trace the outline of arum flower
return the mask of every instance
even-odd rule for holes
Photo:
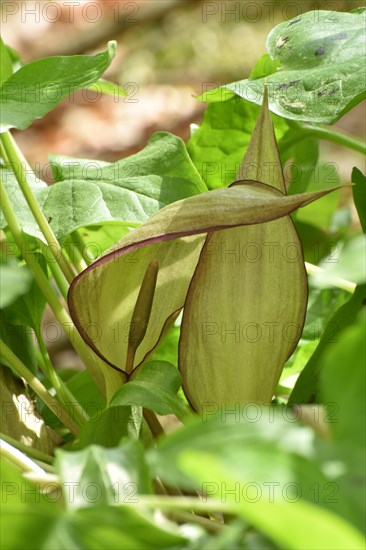
[[[253,136],[235,182],[226,188],[217,189],[180,200],[165,207],[138,228],[126,236],[78,276],[69,290],[69,307],[73,319],[86,342],[110,365],[130,376],[146,361],[183,309],[179,353],[179,364],[184,392],[193,409],[200,411],[207,403],[226,404],[255,402],[270,403],[285,362],[294,350],[301,335],[307,305],[307,282],[301,246],[295,227],[289,215],[295,210],[325,195],[334,189],[287,196],[271,119],[265,99]],[[132,347],[131,324],[141,323],[140,334]]]

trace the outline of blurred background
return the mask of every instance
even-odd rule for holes
[[[349,11],[359,6],[359,1],[258,0],[254,1],[146,0],[129,0],[13,1],[1,1],[2,36],[5,42],[18,51],[24,63],[51,55],[68,55],[94,53],[105,49],[108,40],[115,39],[118,43],[117,55],[105,77],[121,85],[128,93],[128,97],[100,97],[91,91],[79,91],[62,102],[57,108],[16,137],[31,165],[46,164],[48,152],[111,161],[116,160],[140,150],[154,131],[166,130],[188,139],[190,122],[199,123],[205,106],[194,98],[207,86],[239,80],[247,77],[260,55],[266,52],[265,43],[267,35],[276,24],[309,10],[318,9]],[[341,153],[344,176],[349,175],[354,164],[362,168],[363,159],[356,153],[340,150],[329,143],[325,144],[327,160],[338,160]],[[362,136],[365,132],[365,107],[361,104],[338,123],[341,128],[355,135]]]

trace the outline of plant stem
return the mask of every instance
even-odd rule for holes
[[[67,261],[59,244],[42,211],[33,194],[26,177],[27,165],[22,154],[19,150],[13,138],[9,132],[5,132],[0,135],[1,140],[11,167],[17,180],[21,190],[47,242],[56,261],[59,265],[69,283],[74,279],[75,275],[70,265]]]
[[[285,137],[282,142],[279,143],[281,153],[282,153],[291,148],[297,143],[311,137],[318,139],[336,143],[358,152],[366,156],[366,146],[364,142],[347,134],[323,126],[305,123],[296,123],[292,121],[291,126],[299,131],[295,137],[287,138]]]
[[[149,507],[173,510],[193,510],[199,512],[207,512],[212,511],[236,514],[237,510],[234,503],[221,501],[212,499],[209,499],[205,502],[198,498],[181,496],[183,497],[178,497],[155,495],[139,495],[139,503],[143,506],[149,506]]]
[[[67,298],[68,291],[69,289],[69,285],[62,271],[59,266],[55,261],[51,261],[46,256],[46,259],[47,263],[50,268],[53,277],[61,294],[66,301]]]
[[[356,151],[366,156],[366,144],[362,141],[347,134],[339,131],[322,126],[318,126],[304,123],[299,124],[301,130],[305,131],[306,137],[312,137],[332,142],[344,146],[348,148]]]
[[[146,421],[153,436],[156,440],[161,436],[165,435],[165,434],[164,430],[154,412],[147,409],[143,409],[143,415]]]
[[[75,266],[79,273],[86,269],[88,265],[83,255],[83,251],[84,247],[82,239],[79,234],[77,230],[75,230],[71,233],[72,245],[73,243],[72,258],[73,262]]]
[[[94,262],[95,258],[94,257],[91,253],[88,247],[85,243],[83,238],[80,234],[78,230],[77,229],[72,232],[71,236],[74,242],[77,246],[80,252],[81,256],[87,265],[89,265]]]
[[[82,339],[71,319],[67,312],[58,299],[45,274],[32,253],[28,253],[24,255],[27,264],[35,277],[36,281],[44,295],[56,318],[65,332],[72,345],[90,372],[93,379],[103,395],[105,394],[105,388],[103,374],[106,369],[110,370],[92,351]],[[9,228],[20,251],[26,250],[24,237],[21,229],[15,216],[4,185],[0,179],[0,192],[3,212]]]
[[[6,434],[0,432],[0,438],[20,451],[28,455],[32,458],[40,461],[45,463],[52,466],[54,458],[53,457],[34,448],[26,445],[14,439]]]
[[[346,291],[353,294],[355,290],[357,285],[354,283],[344,279],[336,277],[329,277],[329,283],[336,287]],[[318,266],[305,262],[305,267],[308,275],[314,275],[326,271]]]
[[[79,427],[71,417],[66,409],[54,397],[50,395],[46,388],[20,360],[4,342],[0,339],[1,353],[18,375],[23,378],[38,396],[70,431],[73,435],[77,435],[79,431]]]
[[[8,459],[12,463],[19,468],[24,472],[31,472],[39,475],[44,475],[47,473],[42,468],[27,456],[18,449],[10,444],[6,441],[0,438],[0,447],[1,455]]]
[[[221,532],[225,528],[224,524],[217,521],[213,521],[200,515],[198,515],[181,510],[175,510],[166,512],[167,515],[173,519],[186,523],[194,523],[203,527],[208,531],[215,533]]]
[[[36,335],[40,350],[43,360],[44,372],[56,391],[60,403],[65,407],[72,407],[73,415],[79,426],[82,426],[89,418],[86,412],[57,374],[52,364],[44,341],[40,331],[36,331]]]

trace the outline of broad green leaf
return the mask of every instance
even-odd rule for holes
[[[175,414],[182,420],[189,412],[187,407],[181,398],[176,395],[181,385],[181,379],[176,367],[165,361],[152,361],[146,363],[137,371],[135,376],[127,383],[120,388],[113,397],[110,403],[110,407],[124,405],[135,405],[149,409],[161,415]]]
[[[352,187],[354,200],[355,204],[359,217],[362,229],[365,234],[366,232],[366,178],[357,168],[353,168],[352,175],[352,181],[355,185]]]
[[[85,370],[79,372],[66,381],[66,384],[68,388],[77,401],[81,404],[89,415],[92,416],[96,413],[103,410],[105,406],[105,402],[90,375],[89,371]]]
[[[319,144],[318,140],[312,139],[307,139],[301,141],[294,146],[292,151],[293,163],[291,166],[291,178],[288,190],[289,194],[300,193],[306,191],[311,180],[314,179],[314,171],[319,168],[317,166],[319,155]]]
[[[238,469],[240,463],[241,475],[258,484],[274,481],[280,482],[282,486],[291,481],[298,481],[304,474],[304,491],[311,499],[309,490],[306,486],[306,467],[302,473],[300,463],[304,463],[314,455],[315,438],[311,429],[300,425],[292,411],[282,407],[269,407],[255,403],[245,404],[237,403],[234,407],[227,405],[221,406],[213,401],[207,403],[200,416],[188,421],[186,425],[165,438],[160,440],[156,450],[150,450],[149,458],[154,474],[170,485],[177,485],[182,488],[203,490],[202,484],[197,485],[190,473],[183,468],[181,458],[185,451],[199,452],[216,457],[230,468],[230,463]],[[321,475],[316,469],[314,465],[310,465],[314,481]],[[204,482],[217,482],[207,473]],[[277,497],[281,495],[281,489],[279,485],[275,489]],[[219,488],[213,486],[213,492]]]
[[[0,337],[4,342],[22,362],[26,365],[28,369],[35,373],[37,368],[37,362],[35,352],[34,341],[31,330],[28,325],[19,324],[19,321],[14,322],[13,316],[6,310],[0,310]],[[1,363],[9,366],[5,359],[1,358]]]
[[[71,515],[66,515],[63,528],[55,530],[55,537],[51,536],[41,550],[48,550],[52,548],[59,550],[70,550],[70,548],[97,550],[114,550],[118,549],[139,550],[151,550],[152,544],[157,548],[165,548],[169,550],[186,546],[188,540],[179,533],[178,529],[173,526],[163,519],[157,520],[154,515],[132,505],[122,504],[118,507],[114,506],[92,507],[78,510]],[[70,547],[70,540],[75,545]]]
[[[330,227],[333,215],[338,206],[340,196],[340,192],[335,192],[331,197],[330,195],[320,204],[312,204],[307,211],[297,211],[294,216],[296,221],[313,225],[327,231]],[[321,161],[314,166],[314,170],[310,170],[309,177],[307,180],[306,191],[312,191],[324,189],[330,186],[339,185],[340,181],[339,172],[339,168],[337,164],[332,162],[325,162]]]
[[[93,224],[123,222],[127,227],[139,225],[167,204],[204,191],[206,187],[188,156],[184,143],[181,139],[167,133],[157,133],[151,139],[145,149],[135,155],[112,164],[99,163],[99,161],[73,160],[55,157],[52,161],[53,169],[58,181],[53,185],[48,186],[38,180],[31,180],[32,190],[45,215],[50,221],[50,225],[58,239],[62,242],[68,234],[80,227]],[[27,205],[14,176],[8,171],[3,170],[2,175],[8,193],[19,222],[25,233],[44,239]],[[0,223],[1,228],[6,227],[6,220],[2,215]]]
[[[276,72],[280,65],[280,63],[278,60],[274,60],[267,54],[263,54],[257,62],[251,72],[248,78],[254,79],[261,78],[269,75]]]
[[[332,258],[324,258],[318,265],[324,270],[313,275],[310,280],[313,285],[321,288],[332,286],[338,278],[344,279],[359,284],[366,282],[366,246],[365,233],[351,238],[348,242],[339,244]]]
[[[301,247],[292,219],[288,216],[268,222],[218,231],[209,232],[187,294],[184,309],[179,349],[179,366],[182,376],[184,393],[194,409],[200,412],[205,403],[212,401],[219,404],[253,402],[270,403],[285,363],[293,351],[300,337],[305,317],[307,296],[307,282]],[[285,186],[272,123],[268,109],[263,107],[242,164],[238,172],[238,178],[243,180],[248,170],[254,171],[253,178],[285,194]]]
[[[366,433],[365,376],[366,352],[364,335],[365,319],[364,310],[356,319],[354,323],[342,331],[339,341],[324,353],[322,369],[320,376],[321,395],[324,402],[329,404],[329,426],[332,436],[328,453],[328,460],[336,459],[341,460],[340,475],[336,478],[336,482],[340,489],[345,509],[345,517],[360,529],[365,531],[364,507],[364,498],[366,485],[363,464],[366,446]]]
[[[112,449],[108,449],[94,445],[90,445],[85,450],[74,452],[67,452],[60,450],[56,453],[56,469],[65,488],[65,501],[68,509],[74,509],[95,506],[101,506],[105,505],[114,506],[126,503],[138,503],[138,494],[151,493],[151,484],[148,468],[144,460],[143,448],[138,441],[127,441],[122,445]],[[68,489],[73,486],[72,499],[68,498]],[[88,494],[88,487],[92,488]]]
[[[294,218],[295,226],[302,245],[305,261],[306,261],[314,265],[318,264],[322,258],[327,257],[330,259],[334,258],[337,250],[340,235],[336,233],[331,233],[327,230],[318,226],[318,220],[314,218],[314,223],[303,222],[296,219],[295,212],[292,217]]]
[[[9,306],[22,296],[28,292],[32,284],[32,275],[26,266],[19,266],[15,259],[10,259],[7,261],[0,261],[0,308],[4,308]]]
[[[108,45],[108,49],[102,53],[92,56],[49,57],[32,62],[22,67],[4,82],[0,90],[0,100],[1,112],[0,117],[1,125],[0,129],[2,133],[11,128],[23,130],[29,126],[34,120],[42,117],[56,106],[63,98],[72,93],[77,89],[87,86],[97,81],[110,64],[115,54],[116,43],[112,40]]]
[[[50,506],[50,501],[46,502],[44,498],[39,492],[34,484],[23,477],[18,469],[6,459],[1,458],[2,496],[2,505],[0,508],[0,515],[1,519],[0,524],[2,546],[10,550],[20,550],[24,548],[25,540],[31,540],[33,545],[40,549],[45,547],[43,544],[52,529],[54,529],[60,514],[58,506]]]
[[[145,339],[137,350],[135,367],[154,349],[161,338],[167,319],[170,325],[184,304],[189,284],[199,257],[206,233],[243,225],[262,223],[287,215],[297,208],[325,195],[330,190],[291,196],[287,196],[269,186],[254,182],[241,182],[242,184],[227,188],[219,189],[178,201],[162,209],[145,223],[127,236],[74,280],[69,293],[70,312],[84,338],[93,349],[110,363],[123,371],[125,365],[129,325],[142,280],[151,259],[156,258],[159,264],[159,272],[151,316]]]
[[[310,283],[307,312],[302,337],[304,340],[319,341],[326,324],[338,309],[349,300],[350,296],[349,292],[336,288],[327,288],[321,289],[313,287]]]
[[[31,277],[31,285],[27,292],[20,297],[5,310],[6,315],[9,320],[16,325],[18,324],[22,324],[32,328],[35,332],[37,337],[41,332],[41,322],[44,310],[46,305],[46,301],[44,296],[36,281]],[[37,262],[43,270],[46,275],[47,273],[47,267],[45,259],[41,254],[36,253],[35,256]]]
[[[296,501],[296,506],[292,500],[294,495],[274,503],[270,496],[257,500],[255,496],[254,501],[244,497],[238,500],[232,488],[253,484],[252,478],[245,475],[238,465],[234,468],[223,462],[217,456],[205,453],[186,451],[181,460],[182,467],[199,483],[207,483],[208,478],[214,481],[218,488],[218,496],[222,502],[227,502],[227,513],[234,513],[246,519],[252,525],[266,535],[281,548],[297,550],[309,549],[314,550],[343,550],[347,548],[362,550],[365,544],[365,540],[361,533],[350,524],[337,515],[314,504],[302,500]]]
[[[266,47],[272,59],[281,63],[277,71],[262,78],[241,80],[206,93],[202,98],[206,101],[223,101],[235,94],[251,102],[261,105],[265,82],[269,90],[269,108],[275,113],[288,119],[317,122],[332,124],[353,106],[364,98],[366,89],[365,74],[365,11],[352,13],[316,10],[303,13],[290,20],[277,25],[268,36]]]
[[[60,504],[62,496],[60,489],[48,495],[39,493],[37,486],[23,478],[15,467],[3,459],[1,465],[3,490],[1,512],[1,536],[2,546],[9,550],[23,550],[27,540],[34,546],[42,550],[66,550],[75,549],[112,550],[123,548],[131,550],[150,550],[152,541],[159,548],[185,548],[188,541],[165,520],[160,519],[143,509],[138,510],[135,504],[121,504],[117,506],[95,506],[74,510],[65,511]],[[96,483],[90,482],[89,490],[85,490],[85,498],[92,500],[95,496]],[[72,498],[73,485],[66,488],[67,497]],[[50,482],[51,487],[56,484]]]
[[[13,73],[13,67],[11,57],[10,57],[8,48],[0,37],[0,54],[1,58],[0,79],[0,87]]]
[[[122,96],[127,96],[128,94],[122,87],[118,85],[104,79],[98,79],[97,81],[84,87],[84,88],[89,89],[99,94],[113,95],[113,97]]]
[[[321,402],[319,391],[319,378],[322,368],[325,355],[341,338],[342,330],[351,324],[356,316],[363,307],[366,299],[366,289],[365,285],[360,285],[356,289],[354,294],[349,301],[340,307],[331,318],[326,325],[317,348],[302,372],[299,377],[289,400],[289,404],[303,404],[317,402]]]
[[[142,412],[141,408],[134,406],[122,406],[108,407],[101,411],[96,403],[91,409],[95,411],[91,417],[82,427],[79,433],[76,441],[73,445],[73,449],[78,450],[86,448],[91,444],[99,445],[105,447],[116,447],[124,437],[129,437],[132,439],[137,439],[139,435],[142,418]]]

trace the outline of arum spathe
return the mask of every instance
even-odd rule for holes
[[[287,196],[271,120],[265,100],[255,131],[236,181],[229,187],[206,192],[170,204],[120,241],[74,280],[69,293],[70,312],[84,339],[109,365],[129,373],[140,365],[155,348],[184,306],[179,352],[179,364],[185,393],[194,409],[200,410],[204,403],[269,402],[285,362],[295,348],[301,333],[307,303],[307,284],[300,242],[289,214],[335,189]],[[140,288],[149,271],[155,264],[151,296],[147,298],[148,324],[143,322],[143,340],[128,352],[131,321],[136,308],[143,312]]]

